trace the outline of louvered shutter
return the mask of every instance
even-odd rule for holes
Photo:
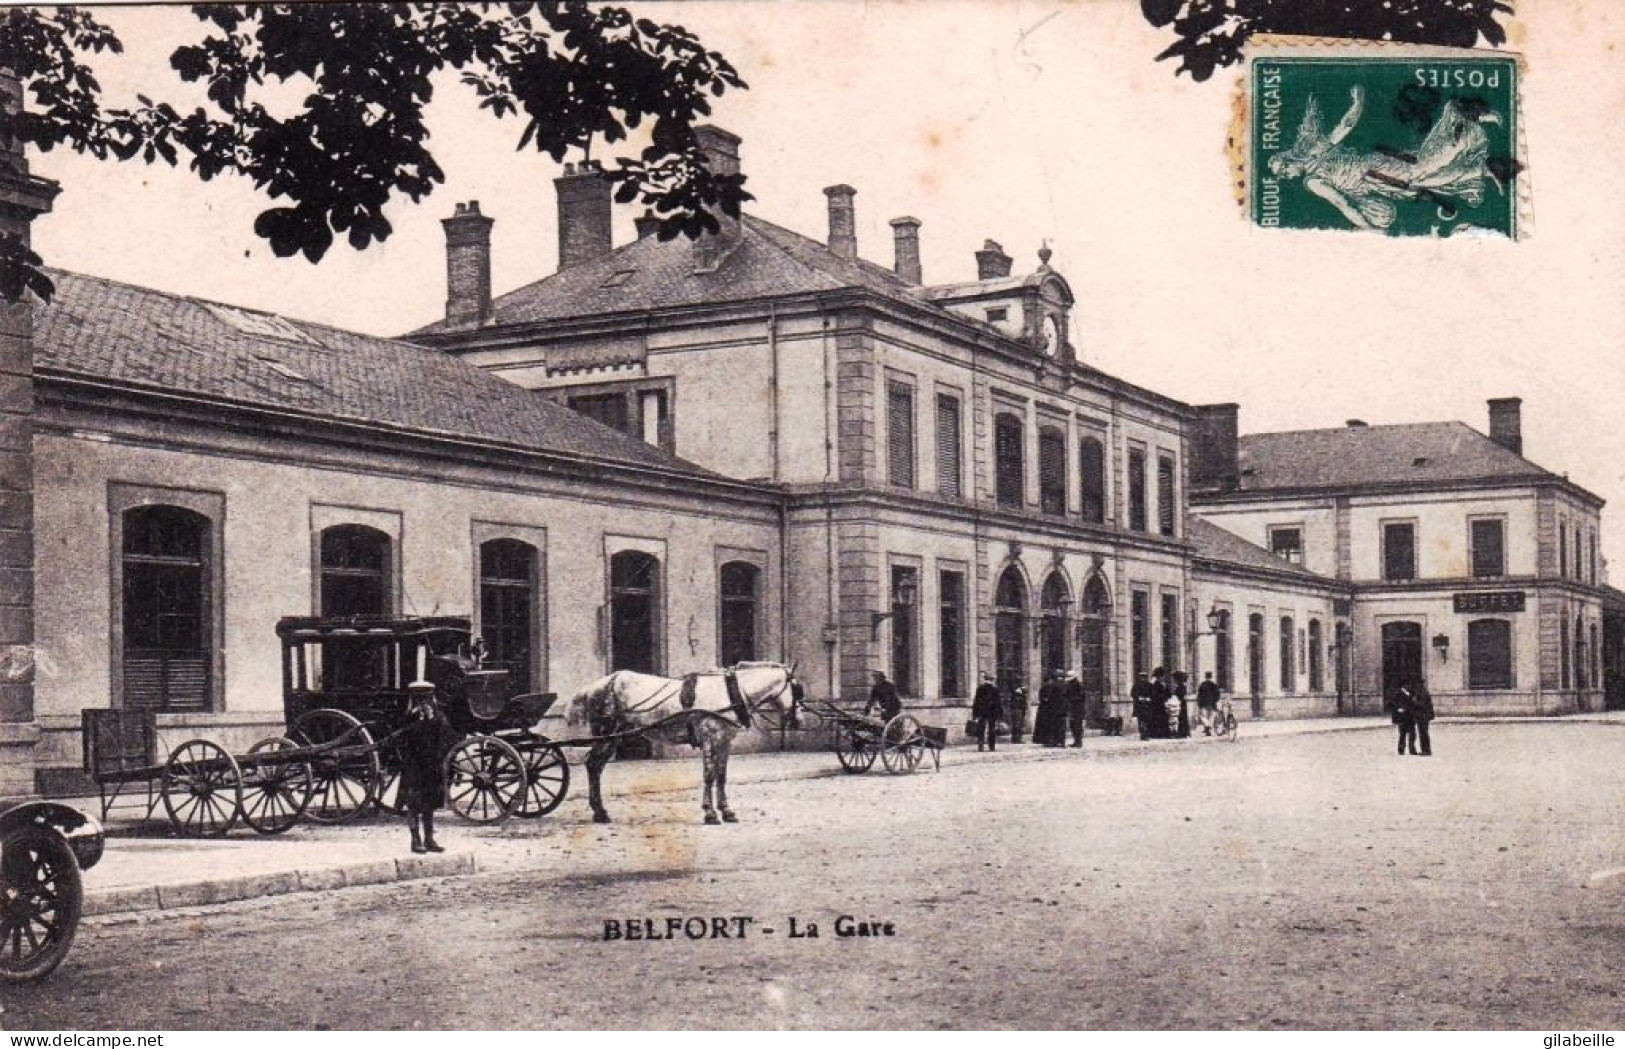
[[[961,495],[961,438],[959,401],[951,396],[939,395],[937,401],[937,472],[939,492],[945,496],[956,498]]]
[[[1024,503],[1023,440],[1022,423],[1013,415],[999,415],[995,423],[996,495],[1000,506],[1019,507]]]
[[[1039,446],[1040,508],[1043,513],[1060,516],[1066,512],[1066,458],[1064,437],[1057,431],[1047,429],[1040,432]]]
[[[1158,462],[1158,508],[1159,530],[1162,535],[1171,536],[1175,534],[1175,523],[1176,503],[1173,459],[1160,455]]]
[[[1095,437],[1084,437],[1080,442],[1079,466],[1082,497],[1082,515],[1087,522],[1102,523],[1105,517],[1105,489],[1103,445]]]
[[[889,419],[888,424],[890,481],[896,487],[913,488],[915,483],[914,446],[913,390],[905,384],[894,383],[889,385],[888,394]]]

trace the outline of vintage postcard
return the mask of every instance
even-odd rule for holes
[[[1067,1030],[1127,1043],[1271,1030],[1486,1032],[1546,1049],[1614,1044],[1625,895],[1625,527],[1624,210],[1614,175],[1625,166],[1625,6],[1602,0],[1284,4],[1255,0],[698,3],[0,6],[0,1023],[16,1045],[198,1045],[283,1030],[328,1043],[364,1030],[424,1043],[469,1030],[500,1042],[598,1030]]]

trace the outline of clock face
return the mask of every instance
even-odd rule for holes
[[[1044,353],[1049,356],[1055,356],[1060,343],[1060,330],[1055,318],[1051,316],[1045,318],[1043,329],[1043,345]]]

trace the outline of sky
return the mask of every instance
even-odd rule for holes
[[[1071,333],[1085,360],[1110,373],[1192,403],[1238,401],[1243,432],[1454,419],[1487,429],[1487,397],[1522,396],[1525,454],[1606,498],[1604,554],[1625,566],[1625,197],[1618,182],[1625,165],[1624,5],[1611,0],[1520,0],[1508,47],[1520,54],[1531,233],[1522,240],[1408,239],[1369,234],[1253,229],[1234,200],[1225,143],[1239,70],[1224,70],[1199,85],[1153,57],[1173,38],[1143,21],[1138,0],[911,0],[662,4],[639,13],[685,25],[734,63],[751,88],[720,99],[712,121],[738,134],[755,214],[820,239],[827,233],[824,185],[855,186],[860,253],[883,266],[891,263],[891,217],[919,217],[927,282],[974,279],[973,252],[991,237],[1029,271],[1045,242],[1077,295]],[[448,178],[431,198],[391,208],[394,237],[359,254],[340,244],[319,264],[275,257],[251,229],[266,201],[240,179],[201,184],[183,170],[96,161],[59,151],[34,158],[34,172],[64,184],[54,213],[35,225],[35,246],[51,265],[379,334],[400,334],[437,318],[444,308],[444,238],[438,222],[460,201],[476,200],[493,219],[494,285],[498,294],[550,274],[557,263],[553,161],[516,148],[521,125],[480,114],[467,90],[449,80],[433,103],[430,143]],[[97,66],[110,101],[130,100],[138,90],[183,102],[196,98],[168,72],[168,52],[195,32],[185,9],[130,6],[97,12],[125,40],[126,54]],[[632,239],[631,209],[619,209],[616,243]]]

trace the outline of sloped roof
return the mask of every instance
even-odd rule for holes
[[[1221,527],[1197,516],[1186,516],[1187,537],[1192,543],[1195,556],[1201,559],[1227,563],[1250,569],[1297,576],[1307,581],[1329,584],[1334,580],[1277,557],[1268,550],[1241,538]]]
[[[690,241],[663,241],[647,235],[602,257],[583,262],[498,297],[493,303],[492,325],[501,326],[688,306],[728,303],[775,296],[864,288],[892,299],[919,305],[922,301],[916,290],[885,268],[860,259],[846,259],[828,250],[827,246],[754,216],[744,215],[738,240],[713,269],[699,270]],[[410,337],[465,330],[441,320],[412,332]]]
[[[497,442],[523,449],[569,454],[706,476],[715,475],[450,356],[404,342],[362,335],[313,323],[193,299],[70,272],[51,271],[57,290],[52,303],[34,305],[37,368],[233,403],[276,408],[338,420],[380,424],[432,434]]]
[[[1353,427],[1247,435],[1239,439],[1240,488],[1245,491],[1308,487],[1341,487],[1523,478],[1550,478],[1554,475],[1459,421]]]

